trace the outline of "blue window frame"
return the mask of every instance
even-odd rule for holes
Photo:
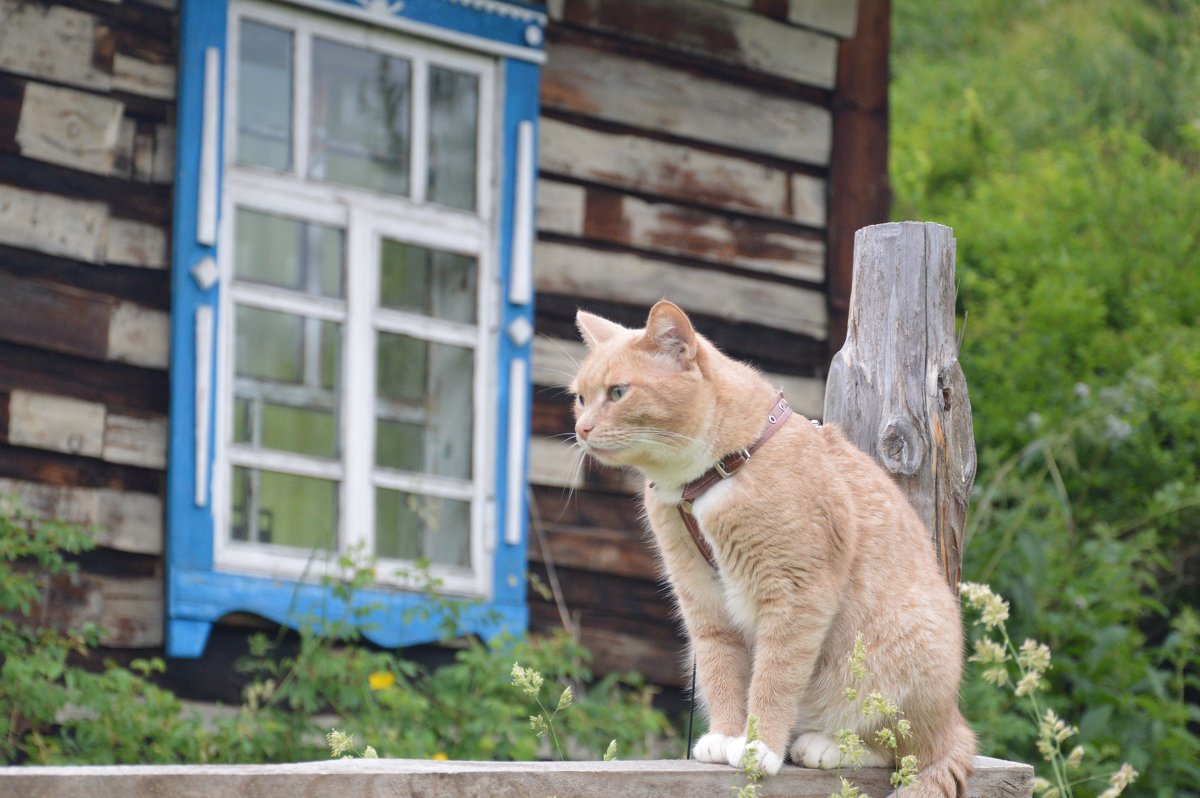
[[[182,7],[173,269],[171,404],[167,521],[167,654],[183,658],[201,655],[213,623],[231,613],[250,612],[288,625],[346,615],[321,576],[340,576],[342,559],[368,556],[377,562],[377,585],[355,595],[365,636],[386,647],[437,640],[441,619],[413,573],[426,569],[446,593],[473,598],[459,626],[482,636],[525,628],[526,484],[533,290],[531,268],[538,84],[545,13],[515,0],[186,0]]]

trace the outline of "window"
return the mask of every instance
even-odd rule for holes
[[[188,93],[188,70],[181,84],[173,327],[172,457],[168,476],[168,654],[198,656],[212,622],[229,613],[249,611],[292,624],[311,606],[329,606],[320,577],[338,575],[340,556],[355,554],[376,557],[380,586],[360,599],[376,611],[369,636],[388,646],[432,639],[436,618],[406,622],[421,597],[408,589],[414,564],[424,563],[447,592],[480,599],[477,632],[524,624],[524,470],[530,325],[529,250],[537,73],[543,15],[514,2],[444,0],[356,4],[307,0],[301,3],[230,2],[219,30],[210,16],[211,3],[186,3],[183,18],[183,65],[203,73],[202,90]],[[189,133],[198,139],[196,171],[187,162]]]

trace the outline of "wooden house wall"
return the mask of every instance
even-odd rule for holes
[[[552,0],[543,84],[535,271],[538,292],[534,374],[536,390],[530,465],[532,490],[531,571],[547,583],[552,563],[567,611],[596,655],[596,671],[637,668],[658,684],[679,683],[682,642],[638,516],[634,482],[624,474],[578,465],[562,436],[572,430],[569,401],[561,390],[582,354],[572,323],[577,306],[638,326],[650,304],[665,295],[682,304],[724,351],[757,364],[776,379],[802,413],[819,414],[831,339],[839,342],[848,292],[849,240],[854,228],[886,214],[885,163],[862,159],[842,140],[868,141],[876,156],[883,152],[879,80],[842,90],[846,69],[886,69],[886,0],[860,0],[883,25],[882,51],[853,49],[842,43],[860,26],[854,0]],[[177,14],[174,0],[0,0],[0,494],[15,493],[29,509],[94,525],[102,548],[54,598],[53,614],[65,622],[98,622],[111,647],[160,647],[163,639],[162,540],[168,394],[168,231],[170,227]],[[561,625],[558,607],[531,590],[531,627],[542,631]]]
[[[51,616],[65,623],[96,622],[109,646],[156,647],[163,643],[163,596],[161,566],[166,439],[169,287],[167,260],[174,155],[175,17],[172,0],[38,3],[21,0],[0,0],[0,494],[15,494],[26,507],[49,516],[95,525],[102,550],[85,559],[80,574],[59,584],[50,604]]]
[[[856,34],[859,7],[853,0],[770,2],[746,0],[549,0],[550,25],[543,79],[535,277],[538,290],[534,363],[535,399],[531,461],[534,521],[531,537],[531,571],[560,590],[559,603],[530,591],[532,628],[543,630],[562,626],[564,613],[596,656],[596,670],[636,669],[658,684],[681,684],[684,645],[639,516],[636,478],[580,463],[568,439],[573,426],[565,385],[583,353],[572,320],[578,306],[637,328],[653,302],[667,296],[689,312],[697,327],[728,354],[756,364],[782,387],[800,412],[819,417],[833,336],[844,334],[844,307],[830,303],[831,240],[837,227],[863,222],[854,202],[835,202],[835,157],[846,163],[849,151],[835,130],[858,100],[840,94],[839,62],[848,58],[842,42]],[[883,2],[884,45],[863,58],[886,97],[886,14]],[[867,130],[878,131],[878,107],[866,108]],[[875,162],[860,171],[878,181]],[[862,0],[878,13],[876,0]]]

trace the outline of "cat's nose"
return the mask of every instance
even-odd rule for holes
[[[581,422],[576,422],[575,429],[576,436],[581,440],[586,441],[590,432],[594,429],[594,424]]]

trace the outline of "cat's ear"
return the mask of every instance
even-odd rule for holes
[[[579,310],[576,317],[576,324],[582,338],[589,351],[593,350],[598,346],[626,329],[620,325],[598,316]]]
[[[645,333],[640,345],[658,354],[667,355],[685,367],[694,360],[697,350],[696,334],[686,314],[678,307],[669,301],[661,300],[653,306],[648,316]]]

